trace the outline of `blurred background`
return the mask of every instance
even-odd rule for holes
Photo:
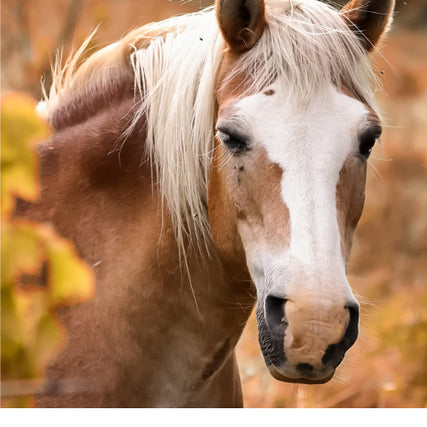
[[[272,378],[265,367],[258,345],[255,318],[251,317],[238,347],[245,407],[427,407],[427,0],[397,0],[394,27],[380,53],[373,55],[374,65],[384,85],[377,95],[384,121],[384,131],[381,144],[376,147],[371,158],[368,176],[366,206],[356,234],[350,263],[349,278],[355,293],[361,302],[361,327],[359,340],[349,352],[333,380],[325,385],[299,385],[280,383]],[[1,6],[1,94],[22,90],[36,99],[41,98],[40,83],[41,75],[49,83],[49,70],[54,50],[64,47],[65,54],[80,44],[96,26],[100,25],[95,42],[101,46],[114,41],[131,29],[149,22],[200,9],[213,2],[202,0],[3,0]]]

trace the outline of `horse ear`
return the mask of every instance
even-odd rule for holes
[[[392,14],[396,0],[351,0],[341,11],[342,17],[353,31],[357,34],[365,49],[369,52],[376,46],[382,36],[386,34],[392,21]]]
[[[216,0],[216,11],[217,17],[221,31],[227,43],[232,50],[238,52],[242,52],[251,49],[261,36],[265,25],[265,11],[264,0]]]

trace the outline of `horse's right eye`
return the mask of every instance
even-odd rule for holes
[[[234,153],[241,153],[249,150],[249,148],[247,144],[244,140],[240,138],[224,132],[218,131],[218,136],[220,140],[227,148],[228,149]]]

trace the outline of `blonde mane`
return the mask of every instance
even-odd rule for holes
[[[89,97],[95,92],[107,91],[112,82],[131,77],[134,82],[136,112],[128,129],[124,130],[123,138],[144,119],[147,131],[146,148],[165,202],[170,212],[175,228],[178,245],[182,251],[187,241],[196,246],[207,247],[210,240],[207,216],[207,192],[214,137],[215,97],[216,78],[225,46],[217,25],[214,8],[209,8],[201,12],[173,18],[134,30],[118,42],[101,50],[82,62],[82,57],[88,45],[89,39],[62,69],[56,68],[50,94],[45,100],[49,117],[67,106],[74,99]],[[288,80],[296,103],[303,105],[331,82],[348,88],[370,106],[374,107],[372,88],[374,81],[372,69],[360,42],[336,10],[321,2],[309,0],[266,0],[266,28],[260,40],[251,50],[241,56],[236,72],[244,70],[253,83],[250,91],[259,90],[274,76],[282,76]]]

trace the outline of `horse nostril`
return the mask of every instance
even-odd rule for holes
[[[267,296],[265,303],[265,316],[267,325],[273,335],[280,336],[284,336],[284,330],[287,324],[285,316],[284,306],[287,300],[273,296]]]
[[[345,352],[353,345],[357,338],[358,334],[359,308],[357,304],[350,304],[346,306],[349,312],[349,319],[347,327],[343,337],[340,341],[336,344],[329,345],[324,354],[322,358],[322,362],[324,366],[329,365],[336,367],[340,364],[344,357]]]
[[[343,344],[347,347],[343,350],[345,351],[353,345],[356,340],[358,335],[359,313],[359,307],[357,303],[355,304],[347,305],[346,307],[349,311],[349,320],[348,324],[343,340],[346,340]]]

